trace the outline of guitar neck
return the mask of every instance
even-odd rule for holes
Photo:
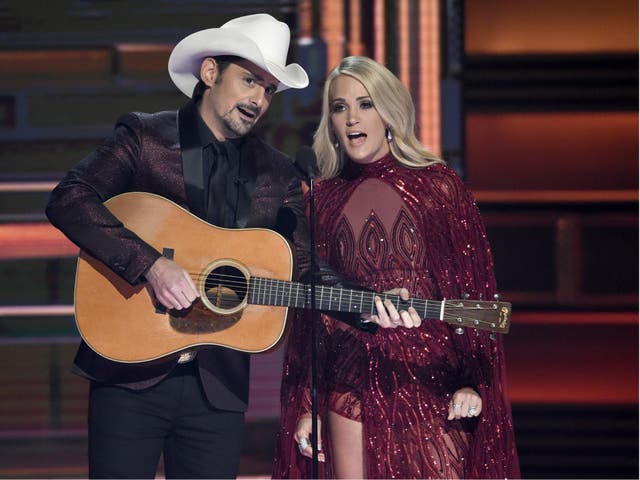
[[[382,300],[390,300],[398,310],[405,310],[412,306],[422,318],[441,319],[442,315],[443,302],[439,301],[411,298],[405,301],[398,295],[379,293],[328,286],[317,285],[315,292],[315,309],[327,311],[374,314],[376,310],[374,299],[378,295]],[[311,286],[302,283],[255,277],[251,277],[248,295],[248,303],[253,304],[302,308],[311,308],[312,303],[311,294]]]

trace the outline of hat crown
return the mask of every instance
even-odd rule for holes
[[[227,30],[234,30],[253,41],[260,50],[265,60],[283,67],[285,66],[290,40],[290,31],[288,26],[284,23],[279,21],[267,14],[254,14],[232,19],[219,28]]]

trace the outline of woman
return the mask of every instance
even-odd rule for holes
[[[460,298],[466,293],[473,298],[491,299],[496,292],[492,258],[477,206],[458,176],[418,141],[414,134],[415,114],[411,97],[398,79],[386,68],[367,57],[348,57],[327,77],[323,94],[322,117],[313,142],[323,180],[316,185],[315,200],[319,254],[338,271],[368,289],[384,292],[398,286],[408,289],[414,297],[431,299]],[[448,323],[425,320],[419,328],[383,328],[372,334],[355,330],[322,313],[318,336],[318,406],[322,455],[321,474],[332,478],[512,478],[520,476],[510,409],[506,396],[502,340],[471,328],[458,335]],[[282,389],[282,415],[273,477],[310,477],[312,447],[307,445],[311,429],[309,383],[308,322],[296,321],[286,351]]]

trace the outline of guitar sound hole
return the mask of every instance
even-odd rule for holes
[[[205,292],[208,299],[212,305],[221,310],[230,310],[236,307],[243,302],[247,294],[247,280],[244,275],[240,270],[232,266],[226,265],[213,269],[207,277],[205,284]]]

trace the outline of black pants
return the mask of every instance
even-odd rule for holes
[[[89,478],[154,478],[162,452],[164,455],[165,478],[235,478],[238,472],[244,422],[244,413],[217,410],[208,403],[200,382],[195,361],[179,366],[162,382],[148,389],[137,391],[95,383],[91,385],[89,404]]]

